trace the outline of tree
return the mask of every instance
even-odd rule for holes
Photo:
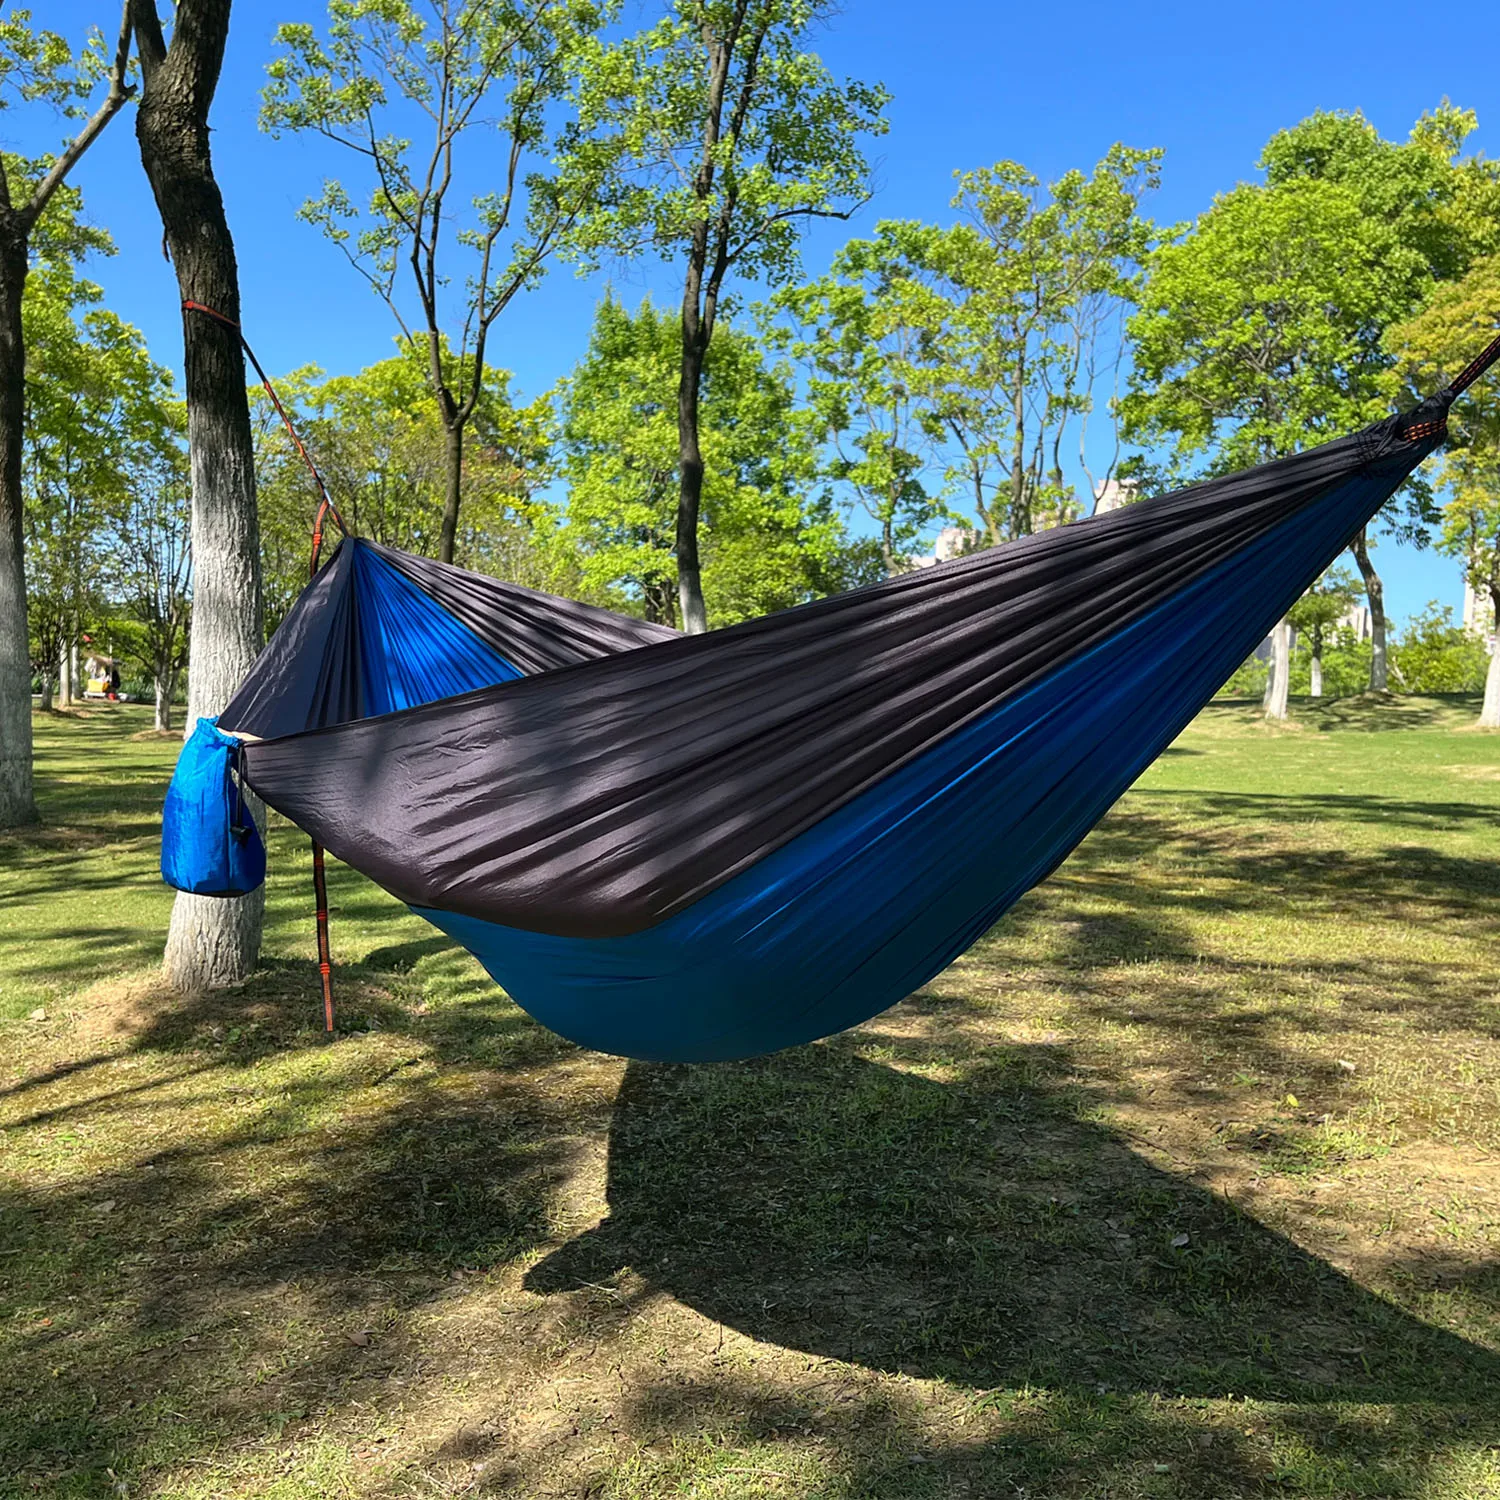
[[[87,341],[77,321],[84,309],[103,295],[97,286],[79,277],[69,257],[59,257],[32,270],[23,302],[23,329],[27,347],[27,400],[23,433],[23,496],[27,604],[31,654],[46,707],[56,685],[60,706],[69,706],[73,695],[71,656],[96,596],[97,550],[94,544],[104,521],[95,505],[94,481],[101,480],[113,491],[114,472],[107,449],[110,433],[85,419],[86,394],[98,391]]]
[[[518,293],[536,281],[593,197],[597,179],[585,154],[552,148],[547,117],[567,87],[581,49],[612,9],[586,0],[433,0],[431,25],[408,0],[330,0],[327,41],[304,23],[282,25],[275,34],[284,51],[270,66],[260,122],[270,133],[313,131],[360,156],[373,179],[364,219],[350,193],[335,179],[301,213],[339,247],[389,308],[407,344],[422,355],[445,435],[445,493],[437,551],[442,562],[453,562],[457,544],[466,430],[485,397],[487,347],[494,324]],[[498,182],[471,198],[467,223],[455,215],[453,200],[466,137],[477,150],[498,136]],[[452,261],[466,251],[473,257],[453,336],[446,335],[445,288],[452,283]],[[411,120],[421,120],[427,137],[420,150],[400,134]],[[503,238],[519,226],[514,244]]]
[[[914,273],[937,292],[937,323],[923,345],[930,407],[957,452],[949,473],[969,492],[976,515],[991,545],[1076,516],[1080,508],[1063,476],[1063,444],[1076,436],[1079,465],[1089,473],[1086,438],[1097,382],[1123,353],[1122,322],[1156,231],[1139,210],[1144,197],[1159,184],[1161,152],[1115,145],[1089,176],[1072,170],[1045,188],[1034,175],[1013,161],[961,175],[953,203],[967,222],[913,238],[908,253]]]
[[[1424,612],[1408,621],[1394,645],[1391,667],[1404,692],[1413,693],[1468,693],[1480,689],[1486,682],[1490,660],[1486,643],[1454,622],[1452,608],[1431,600]]]
[[[560,392],[562,475],[569,487],[564,524],[554,542],[576,557],[587,595],[640,608],[650,620],[671,624],[677,621],[673,546],[677,491],[677,437],[674,400],[681,339],[677,316],[659,312],[647,298],[633,314],[609,297],[599,307],[588,353]],[[727,323],[721,328],[705,367],[701,407],[702,445],[707,462],[703,501],[703,571],[712,620],[720,624],[776,610],[864,580],[866,572],[828,502],[814,491],[817,466],[812,422],[798,410],[789,370],[767,363],[756,339]]]
[[[1489,449],[1480,456],[1461,452],[1450,460],[1446,474],[1450,496],[1446,505],[1440,543],[1444,550],[1463,559],[1470,585],[1478,598],[1488,601],[1491,627],[1488,640],[1489,654],[1479,726],[1500,730],[1500,455]]]
[[[140,666],[154,685],[154,728],[163,733],[171,730],[172,707],[181,677],[187,666],[191,600],[191,494],[185,453],[174,444],[159,451],[155,462],[135,473],[132,494],[115,533],[114,589],[123,617],[115,627],[123,652]],[[174,436],[186,428],[185,412],[177,411]]]
[[[189,732],[198,718],[218,714],[248,672],[262,643],[262,608],[253,447],[240,340],[240,298],[233,244],[213,168],[208,120],[220,72],[230,17],[230,0],[178,0],[169,46],[151,0],[130,0],[129,11],[143,76],[136,126],[143,167],[152,187],[182,299],[215,309],[231,326],[192,310],[183,312],[184,361],[191,486],[194,584],[187,719]],[[214,988],[242,981],[253,971],[259,951],[264,892],[226,900],[178,893],[163,958],[166,977],[178,989]]]
[[[64,703],[70,696],[69,658],[87,623],[104,609],[120,529],[137,488],[175,449],[178,424],[171,413],[171,374],[151,360],[140,333],[100,304],[100,288],[80,278],[68,258],[58,257],[32,271],[22,312],[28,347],[24,478],[29,609],[45,691],[54,666],[62,683]]]
[[[1308,641],[1310,674],[1309,679],[1310,697],[1321,698],[1324,692],[1323,673],[1323,656],[1325,644],[1330,632],[1349,612],[1356,600],[1354,580],[1343,569],[1333,568],[1308,590],[1287,615],[1287,623]],[[1288,663],[1287,683],[1290,679],[1290,663]]]
[[[1500,171],[1482,156],[1459,157],[1465,140],[1478,124],[1475,114],[1446,103],[1417,121],[1406,142],[1386,141],[1361,113],[1319,112],[1271,138],[1260,159],[1271,187],[1303,181],[1333,182],[1351,192],[1367,222],[1383,231],[1403,253],[1404,268],[1391,284],[1389,300],[1382,313],[1386,324],[1412,316],[1434,286],[1462,276],[1474,257],[1500,248]],[[1353,539],[1351,550],[1365,584],[1372,624],[1371,691],[1385,691],[1389,685],[1383,584],[1371,558],[1372,537],[1368,528]],[[1379,528],[1418,546],[1426,546],[1434,519],[1425,482],[1417,476],[1388,505],[1379,519]],[[1343,373],[1349,384],[1377,379],[1389,362],[1388,350],[1368,336],[1362,342],[1360,365]]]
[[[1357,194],[1344,183],[1318,178],[1298,178],[1272,186],[1242,185],[1219,198],[1188,232],[1156,253],[1129,329],[1136,343],[1131,389],[1122,406],[1127,434],[1140,442],[1171,443],[1170,459],[1178,469],[1207,454],[1207,472],[1226,472],[1282,456],[1323,438],[1354,430],[1387,413],[1394,387],[1381,341],[1386,327],[1416,306],[1432,284],[1422,253],[1402,240],[1392,226],[1366,213]],[[1268,717],[1285,718],[1290,665],[1290,627],[1283,621],[1273,635],[1273,658],[1265,705]]]
[[[827,0],[674,0],[668,17],[620,46],[596,46],[587,59],[577,86],[577,141],[610,170],[599,208],[580,224],[572,250],[588,265],[606,253],[631,255],[646,247],[683,265],[677,410],[678,490],[674,532],[679,609],[687,632],[707,628],[698,540],[706,474],[699,416],[706,360],[731,277],[758,279],[773,288],[795,280],[799,266],[799,237],[808,220],[847,217],[868,198],[869,169],[859,137],[884,132],[885,89],[852,81],[837,83],[816,55],[800,50],[807,31],[833,11]]]
[[[269,639],[309,581],[310,525],[320,499],[304,461],[286,435],[283,420],[263,386],[258,383],[247,388],[252,433],[264,635]],[[323,375],[321,368],[309,365],[275,377],[275,387],[279,400],[302,430],[307,420],[303,404],[307,393]],[[321,450],[314,447],[320,467],[323,462]]]
[[[1338,697],[1360,694],[1367,690],[1370,670],[1371,646],[1369,640],[1349,624],[1340,622],[1322,632],[1320,642],[1321,681],[1324,695]],[[1293,684],[1310,693],[1312,684],[1312,640],[1303,633],[1297,640],[1292,672]]]
[[[906,569],[909,555],[923,533],[949,512],[932,482],[940,438],[929,390],[929,349],[942,314],[933,307],[938,298],[911,273],[907,254],[921,226],[879,225],[875,241],[851,241],[836,254],[829,274],[804,287],[783,289],[773,304],[788,322],[773,335],[798,358],[807,371],[808,397],[830,455],[824,471],[875,522],[884,572],[890,577]]]
[[[127,99],[128,30],[123,23],[112,61],[105,63],[96,36],[78,53],[56,32],[32,29],[30,11],[13,9],[0,19],[0,109],[15,103],[46,102],[82,125],[56,156],[32,162],[7,154],[0,161],[0,829],[35,819],[33,786],[22,473],[25,399],[25,349],[23,303],[34,234],[68,175]],[[106,79],[104,98],[90,115],[85,109],[102,76]]]
[[[1439,543],[1440,549],[1461,559],[1474,594],[1490,603],[1495,627],[1479,724],[1500,729],[1500,396],[1492,375],[1469,388],[1455,404],[1449,419],[1449,444],[1439,473],[1444,495]],[[1495,334],[1500,311],[1500,254],[1478,259],[1462,280],[1441,287],[1421,314],[1390,332],[1388,343],[1399,355],[1404,375],[1415,390],[1434,388],[1457,373]]]
[[[1412,282],[1420,280],[1421,264],[1380,225],[1368,222],[1355,196],[1340,184],[1310,179],[1275,188],[1243,185],[1220,197],[1190,230],[1155,253],[1129,330],[1134,343],[1134,376],[1123,406],[1127,435],[1139,441],[1171,442],[1170,458],[1177,471],[1229,472],[1288,454],[1316,440],[1346,432],[1387,411],[1391,390],[1380,345],[1392,305],[1413,305]]]
[[[305,367],[277,379],[277,389],[353,531],[379,542],[420,554],[436,552],[446,512],[445,427],[428,379],[425,352],[402,343],[398,354],[351,375],[325,378],[317,367]],[[551,413],[545,398],[518,409],[511,401],[508,373],[489,366],[469,421],[459,526],[454,539],[455,560],[467,567],[496,571],[514,581],[543,588],[554,581],[532,537],[536,495],[550,476],[547,434]],[[249,391],[254,428],[268,630],[274,629],[306,583],[308,521],[319,498],[306,467],[264,391],[256,387]],[[445,365],[454,358],[444,345]]]
[[[672,400],[673,349],[663,350],[663,339],[674,341],[675,330],[647,299],[634,316],[609,297],[598,308],[587,354],[560,389],[562,476],[568,487],[566,537],[580,555],[586,593],[603,601],[617,591],[654,623],[676,624],[674,533],[677,457]]]

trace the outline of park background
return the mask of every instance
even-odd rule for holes
[[[891,89],[890,133],[874,145],[873,197],[850,225],[811,225],[804,252],[809,275],[821,274],[839,243],[889,217],[951,222],[952,174],[1008,158],[1025,164],[1045,183],[1074,168],[1088,170],[1115,141],[1165,150],[1162,183],[1146,209],[1162,225],[1192,219],[1235,182],[1258,180],[1257,159],[1270,135],[1319,110],[1360,110],[1386,138],[1401,140],[1419,116],[1447,99],[1480,115],[1470,148],[1493,153],[1495,83],[1486,60],[1500,44],[1500,18],[1480,7],[1463,17],[1461,46],[1450,44],[1456,22],[1435,22],[1413,35],[1404,10],[1394,5],[1153,6],[1140,15],[1091,0],[1069,10],[1064,47],[1056,14],[1045,8],[947,4],[914,25],[909,8],[889,0],[869,0],[835,18],[815,41],[837,73],[882,81]],[[390,318],[334,248],[293,216],[323,177],[350,171],[337,148],[306,139],[275,141],[258,129],[259,98],[275,26],[282,20],[318,20],[318,6],[250,7],[232,26],[215,117],[216,166],[236,236],[247,330],[272,373],[316,363],[330,374],[351,373],[393,353]],[[89,216],[111,232],[119,254],[87,269],[105,289],[107,305],[142,331],[154,358],[180,371],[177,295],[128,128],[108,131],[77,169]],[[662,307],[674,306],[681,282],[674,267],[645,259],[583,279],[562,266],[506,312],[492,361],[514,373],[517,394],[534,399],[570,371],[586,348],[597,302],[609,285],[630,305],[648,291]],[[1454,559],[1392,539],[1380,548],[1393,626],[1436,601],[1459,613],[1464,588]],[[47,21],[72,36],[99,22],[96,7],[81,0],[53,0]],[[53,149],[57,133],[46,119],[12,117],[5,124],[21,150]],[[626,9],[627,23],[647,14],[639,4]]]

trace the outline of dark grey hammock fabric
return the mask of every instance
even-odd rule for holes
[[[374,663],[362,662],[360,653],[370,648],[369,622],[360,620],[361,591],[356,585],[360,548],[408,579],[450,617],[490,646],[519,675],[537,674],[678,637],[674,630],[453,567],[360,539],[356,546],[345,542],[300,596],[218,721],[240,733],[270,738],[367,717],[383,709],[370,701]],[[364,590],[364,608],[369,609],[370,593]]]
[[[691,639],[487,582],[464,585],[438,566],[384,550],[380,554],[530,676],[363,720],[345,621],[356,591],[324,576],[220,721],[223,728],[267,736],[245,750],[249,784],[313,837],[410,904],[536,933],[601,940],[639,932],[671,918],[877,789],[895,774],[1104,651],[1120,651],[1120,671],[1145,671],[1200,620],[1214,620],[1198,651],[1218,680],[1158,683],[1160,733],[1174,733],[1441,439],[1446,398],[1352,436],[1273,463],[794,610]],[[1106,737],[1099,752],[1100,785],[1137,774],[1140,765],[1111,767]],[[1080,834],[1058,833],[1059,860]],[[963,806],[957,804],[953,836],[962,839]]]

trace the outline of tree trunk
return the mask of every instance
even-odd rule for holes
[[[23,825],[36,820],[33,786],[30,670],[23,528],[22,443],[24,405],[24,344],[21,308],[28,263],[26,237],[8,226],[0,234],[0,829]]]
[[[49,675],[45,675],[41,678],[40,705],[41,710],[48,711],[52,710],[55,685],[53,678]]]
[[[690,635],[707,631],[706,608],[702,588],[698,532],[704,476],[699,430],[699,400],[703,363],[703,351],[695,317],[690,320],[684,308],[683,345],[678,400],[679,458],[679,495],[675,533],[679,605],[684,631]]]
[[[1369,687],[1370,692],[1388,692],[1387,624],[1383,596],[1383,583],[1372,564],[1368,549],[1367,531],[1361,531],[1351,544],[1351,550],[1364,582],[1371,619],[1372,654]]]
[[[1019,359],[1013,393],[1013,409],[1012,416],[1014,425],[1011,466],[1011,493],[1009,524],[1009,535],[1012,540],[1031,533],[1030,498],[1027,492],[1025,465],[1025,363],[1023,354]]]
[[[657,580],[643,586],[643,597],[645,617],[649,622],[673,627],[676,623],[674,591],[669,580]]]
[[[185,388],[189,422],[194,582],[187,727],[221,710],[253,664],[262,640],[262,602],[252,437],[241,348],[235,331],[200,313],[183,312]],[[165,48],[152,0],[132,0],[131,12],[144,74],[136,127],[142,162],[152,186],[183,298],[214,309],[237,324],[240,316],[237,268],[223,203],[212,169],[208,118],[227,36],[231,0],[178,0],[171,48]],[[190,991],[239,983],[253,971],[259,953],[264,892],[227,899],[178,894],[163,959],[166,977],[177,989]]]
[[[59,650],[58,677],[58,702],[61,709],[73,706],[75,688],[70,651],[65,643]]]
[[[894,545],[892,511],[888,509],[882,521],[881,552],[887,578],[894,578],[899,571]]]
[[[1497,632],[1491,643],[1491,654],[1485,682],[1484,694],[1478,726],[1483,728],[1500,729],[1500,632]]]
[[[1291,626],[1284,618],[1274,628],[1271,635],[1272,655],[1263,704],[1265,717],[1272,720],[1283,721],[1287,719],[1290,669]]]
[[[1479,727],[1500,729],[1500,588],[1491,589],[1494,628],[1490,642],[1491,652],[1479,722]]]
[[[462,485],[464,434],[463,423],[454,421],[448,425],[445,432],[445,484],[444,507],[440,533],[439,561],[451,565],[454,560],[457,528],[460,510]]]
[[[161,732],[170,731],[170,686],[159,674],[154,681],[154,730]]]
[[[1310,672],[1310,696],[1319,700],[1323,695],[1323,672],[1321,658],[1321,647],[1315,646],[1311,657]]]

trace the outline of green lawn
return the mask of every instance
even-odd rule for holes
[[[695,1068],[632,1066],[572,1048],[528,1021],[462,953],[356,875],[330,872],[341,1032],[321,1036],[306,840],[274,827],[265,970],[239,992],[185,1001],[152,980],[170,902],[155,873],[158,809],[176,748],[123,707],[37,718],[43,828],[0,838],[0,1497],[240,1497],[553,1496],[935,1500],[939,1497],[1500,1496],[1500,736],[1469,731],[1477,704],[1429,700],[1296,706],[1297,725],[1275,732],[1232,704],[1209,709],[1058,874],[928,989],[854,1033],[755,1063]]]

